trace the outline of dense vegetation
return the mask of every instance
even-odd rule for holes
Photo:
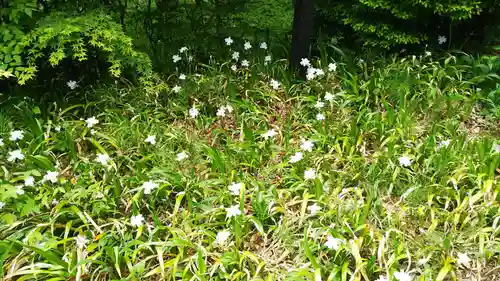
[[[7,280],[299,280],[361,281],[494,280],[500,279],[500,67],[498,26],[498,1],[347,1],[316,0],[310,13],[293,9],[313,2],[276,0],[198,0],[194,1],[152,0],[0,0],[0,92],[2,96],[0,119],[0,278]]]

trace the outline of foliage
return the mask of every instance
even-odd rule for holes
[[[293,18],[293,10],[292,1],[284,0],[274,0],[270,1],[260,0],[253,0],[246,3],[245,11],[235,16],[240,19],[240,22],[259,30],[271,30],[277,32],[288,32],[291,30]]]
[[[438,36],[445,36],[448,40],[444,46],[451,44],[458,47],[473,38],[485,36],[480,30],[500,24],[493,16],[498,13],[499,4],[497,0],[487,0],[479,1],[475,0],[459,1],[397,1],[375,0],[356,0],[334,1],[326,0],[320,2],[319,8],[326,30],[331,29],[333,25],[344,25],[352,29],[361,40],[364,45],[388,48],[397,45],[414,45],[426,43],[433,45],[438,45]],[[351,31],[346,31],[346,36],[349,36]]]
[[[29,50],[27,56],[28,68],[19,75],[19,83],[23,83],[27,80],[33,77],[37,63],[37,59],[43,57],[45,53],[48,53],[48,61],[51,66],[56,66],[65,58],[69,57],[78,61],[85,61],[88,57],[88,47],[94,48],[106,54],[106,59],[110,64],[109,70],[113,76],[117,77],[121,74],[123,67],[127,65],[136,67],[138,72],[142,74],[147,74],[150,70],[149,60],[146,55],[135,51],[132,44],[132,40],[123,33],[119,24],[115,23],[108,17],[102,14],[92,14],[74,17],[70,17],[66,14],[56,14],[47,17],[40,21],[38,27],[28,33],[22,43]]]
[[[135,44],[150,55],[155,65],[160,72],[169,72],[176,66],[172,62],[171,54],[183,47],[187,46],[196,51],[198,58],[207,62],[211,56],[223,55],[217,51],[223,43],[221,39],[230,36],[249,39],[265,36],[267,41],[280,41],[285,38],[291,27],[293,13],[290,1],[280,0],[263,1],[259,0],[212,0],[208,1],[140,1],[130,3],[131,8],[127,10],[128,14],[125,17],[125,26],[127,31],[134,39]]]
[[[121,26],[113,21],[111,17],[99,12],[94,11],[81,15],[75,15],[71,13],[57,12],[50,13],[36,9],[36,1],[18,0],[8,2],[7,7],[2,9],[3,28],[0,38],[3,47],[1,58],[3,62],[0,68],[15,75],[19,84],[25,84],[28,80],[33,79],[39,69],[44,69],[48,66],[54,67],[58,65],[65,59],[81,62],[86,60],[90,57],[96,59],[99,54],[109,65],[109,72],[116,77],[120,76],[125,67],[134,67],[140,74],[149,75],[151,70],[149,58],[145,54],[135,51],[131,39],[122,32]],[[32,24],[19,25],[20,22],[29,22],[35,12],[37,20]]]
[[[499,88],[499,58],[454,54],[438,59],[428,54],[372,61],[355,57],[325,57],[310,64],[324,72],[306,82],[291,84],[286,61],[274,56],[272,61],[265,61],[264,54],[243,49],[239,43],[224,49],[228,54],[213,59],[210,64],[183,59],[167,83],[180,87],[143,90],[106,85],[84,96],[96,98],[65,108],[51,107],[45,119],[35,100],[21,99],[0,113],[0,132],[4,146],[0,153],[1,179],[0,201],[5,203],[0,211],[0,273],[5,279],[100,280],[133,279],[154,280],[376,280],[384,276],[393,281],[402,273],[409,273],[416,280],[498,280],[499,204],[500,142],[493,108],[500,105],[487,94]],[[246,67],[230,58],[235,49],[250,65]],[[14,150],[23,152],[23,159],[12,159]],[[302,160],[290,161],[297,152],[303,153]],[[308,148],[303,145],[306,140],[313,141]],[[235,216],[230,217],[228,207],[232,207]],[[318,120],[318,113],[324,114],[324,120]]]

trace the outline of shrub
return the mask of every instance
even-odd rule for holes
[[[122,31],[121,26],[113,21],[111,17],[100,12],[94,11],[76,16],[70,13],[54,12],[49,14],[42,9],[37,8],[36,1],[16,0],[6,5],[1,15],[3,22],[0,37],[0,42],[3,46],[0,58],[0,69],[16,76],[19,84],[24,84],[29,80],[35,77],[37,71],[47,66],[55,67],[65,59],[70,59],[75,62],[88,61],[90,53],[101,56],[109,65],[109,71],[114,76],[120,76],[125,66],[135,67],[140,74],[150,74],[151,68],[149,58],[144,54],[134,50],[132,40]]]
[[[427,0],[413,1],[363,0],[356,1],[348,0],[337,1],[325,0],[318,3],[323,27],[330,29],[334,26],[343,25],[354,31],[361,39],[363,44],[369,46],[378,46],[386,48],[402,44],[421,44],[425,42],[433,44],[438,43],[438,36],[446,36],[449,41],[452,37],[462,44],[468,37],[483,36],[480,32],[488,26],[495,25],[495,17],[491,16],[498,12],[498,1],[494,0],[438,1],[431,1]]]

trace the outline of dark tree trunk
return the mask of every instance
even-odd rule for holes
[[[125,21],[125,15],[127,7],[127,0],[124,0],[122,4],[122,1],[119,2],[120,16],[120,23],[124,32],[126,32]]]
[[[293,23],[292,46],[290,63],[293,70],[298,72],[301,76],[305,77],[305,69],[299,65],[302,58],[307,58],[309,55],[309,50],[313,33],[314,4],[314,0],[294,0],[294,18]]]

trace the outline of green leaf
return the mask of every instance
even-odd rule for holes
[[[0,187],[0,201],[6,201],[6,199],[13,198],[17,198],[16,187],[10,184],[1,184]]]
[[[63,255],[62,254],[53,250],[45,250],[32,246],[23,243],[18,241],[14,241],[23,247],[31,250],[42,257],[46,259],[49,263],[62,266],[63,268],[67,268],[68,264],[59,257]]]
[[[201,249],[198,249],[197,257],[198,271],[198,276],[202,281],[207,279],[205,277],[206,269],[206,265],[203,252]]]
[[[4,262],[8,256],[8,253],[9,255],[11,249],[15,243],[11,243],[3,242],[4,241],[0,242],[0,252],[2,253],[0,256],[0,277],[3,277],[4,273],[3,275]]]
[[[32,108],[32,112],[35,114],[41,114],[41,111],[39,107],[37,106],[36,106]]]
[[[22,217],[28,215],[32,213],[36,213],[40,211],[40,208],[38,203],[33,199],[31,198],[27,198],[21,206],[20,214]]]
[[[14,36],[13,34],[9,32],[5,32],[4,35],[3,40],[4,42],[8,42],[15,37]]]
[[[309,229],[307,228],[305,228],[304,233],[304,239],[302,244],[304,249],[304,251],[307,257],[315,269],[320,267],[310,248],[308,238],[308,233]]]
[[[48,171],[53,171],[55,168],[51,160],[48,158],[44,156],[40,155],[37,155],[33,156],[28,156],[28,160],[32,162],[36,166]]]
[[[251,219],[250,217],[250,221],[252,221],[252,222],[259,233],[264,234],[264,229],[262,223],[256,218],[252,217]]]
[[[17,216],[13,214],[9,213],[6,213],[1,216],[1,219],[5,224],[9,225],[15,222],[17,218]]]
[[[30,17],[32,17],[32,9],[28,7],[24,9],[25,14],[29,16]]]
[[[446,263],[441,269],[439,272],[437,278],[436,276],[436,281],[443,281],[445,277],[446,277],[448,273],[451,269],[451,265],[448,263]]]
[[[12,61],[12,57],[10,53],[7,53],[7,55],[6,53],[3,61],[8,64],[9,63]]]
[[[243,131],[246,142],[247,140],[250,143],[254,143],[254,135],[252,130],[250,130],[246,124],[246,123],[243,122]]]

